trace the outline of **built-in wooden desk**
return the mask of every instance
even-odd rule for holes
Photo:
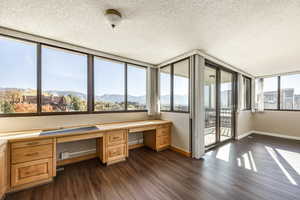
[[[162,120],[147,120],[145,121],[140,121],[124,122],[104,124],[96,124],[78,127],[69,127],[60,129],[40,130],[23,131],[19,132],[0,134],[0,142],[1,146],[5,147],[5,156],[0,162],[0,166],[7,166],[4,171],[8,178],[5,181],[7,191],[14,191],[30,187],[50,181],[56,176],[56,168],[57,164],[56,157],[56,144],[61,143],[90,139],[97,139],[97,151],[96,155],[102,163],[107,165],[126,160],[128,156],[128,134],[138,132],[144,132],[144,145],[158,151],[168,148],[170,144],[171,136],[171,122]],[[0,193],[2,188],[0,184]]]

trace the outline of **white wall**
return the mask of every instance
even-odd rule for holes
[[[185,113],[167,112],[162,112],[161,115],[161,119],[165,120],[169,120],[173,122],[171,139],[171,146],[173,146],[187,152],[190,152],[190,124],[189,113]]]
[[[300,139],[300,112],[298,111],[268,111],[264,110],[266,111],[262,113],[255,113],[253,119],[253,130],[262,132],[275,133],[280,134],[286,136],[295,137],[299,137]]]
[[[72,126],[100,123],[105,123],[123,121],[140,120],[144,120],[148,118],[146,112],[131,112],[129,113],[116,113],[94,114],[89,114],[61,115],[45,116],[23,117],[14,117],[0,118],[0,132],[11,131],[25,130],[36,129],[42,129]]]
[[[251,111],[247,110],[243,111],[241,111],[237,113],[236,118],[236,138],[238,138],[238,137],[248,133],[252,131],[253,129],[253,115]]]

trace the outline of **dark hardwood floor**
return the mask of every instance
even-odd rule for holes
[[[142,148],[130,151],[129,161],[105,167],[101,166],[96,159],[66,166],[64,171],[59,172],[54,182],[8,195],[6,200],[96,200],[104,199],[108,200],[131,199],[168,199],[177,200],[182,199],[187,200],[191,199],[204,200],[291,200],[300,199],[300,141],[289,140],[257,135],[252,136],[239,141],[234,141],[206,153],[204,160],[196,160],[184,157],[169,150],[157,153],[146,148]]]

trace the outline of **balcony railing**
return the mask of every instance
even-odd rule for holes
[[[223,128],[231,128],[232,120],[232,110],[231,108],[227,108],[225,109],[221,109],[220,112],[220,126]],[[216,110],[214,109],[207,109],[209,108],[205,109],[205,128],[208,129],[215,128],[216,126]],[[205,134],[210,134],[210,131],[206,131]]]

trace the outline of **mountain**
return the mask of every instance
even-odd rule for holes
[[[113,102],[119,103],[124,101],[124,95],[110,94],[103,94],[105,95],[97,96],[96,97],[96,101],[100,101]],[[146,96],[134,96],[128,95],[128,101],[131,102],[137,102],[141,104],[145,103],[146,101]]]
[[[182,95],[174,95],[174,100],[176,104],[184,105],[188,105],[188,96]],[[170,95],[164,95],[160,97],[160,103],[163,104],[169,104],[170,102]]]
[[[63,96],[72,95],[82,99],[87,100],[87,96],[86,94],[74,91],[67,91],[51,90],[47,90],[43,92],[49,95],[59,96]],[[99,101],[114,102],[119,103],[124,101],[124,95],[114,94],[105,94],[103,95],[94,97],[96,101]],[[128,101],[131,102],[136,102],[142,104],[146,103],[146,96],[136,96],[128,95]],[[183,95],[174,95],[174,98],[176,102],[176,104],[187,105],[188,99],[188,97]],[[11,91],[17,90],[24,93],[23,94],[28,94],[30,90],[31,92],[31,89],[17,88],[1,88],[0,86],[0,92]],[[169,95],[164,95],[163,97],[162,95],[160,100],[162,104],[166,104],[169,103],[170,97]]]
[[[82,99],[87,100],[87,96],[86,94],[74,91],[65,91],[51,90],[47,90],[43,92],[46,93],[50,95],[59,96],[66,96],[70,95],[78,97]]]

